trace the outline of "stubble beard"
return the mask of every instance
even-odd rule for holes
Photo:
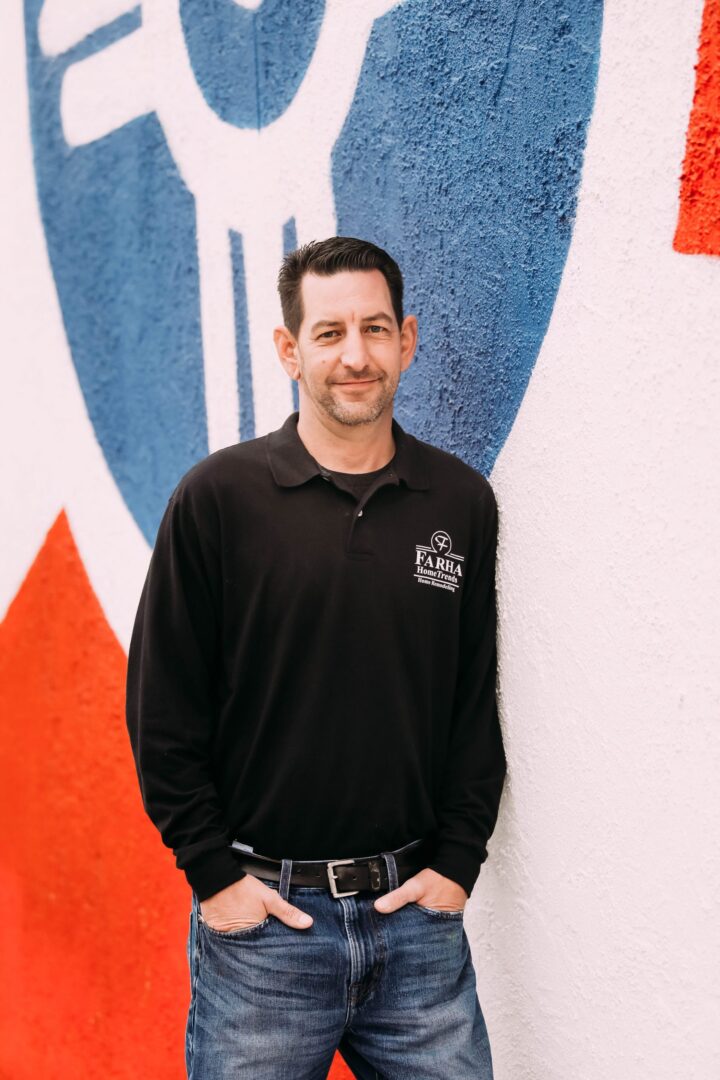
[[[346,426],[355,426],[374,423],[384,412],[392,407],[399,380],[392,380],[389,376],[385,375],[382,380],[382,386],[379,394],[372,402],[349,404],[341,402],[335,397],[331,388],[326,386],[325,390],[316,397],[317,404],[329,417],[337,422]]]

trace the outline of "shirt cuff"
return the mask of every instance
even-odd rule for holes
[[[479,875],[482,861],[466,849],[454,844],[444,844],[440,843],[434,855],[428,864],[429,868],[459,884],[465,891],[469,898]]]
[[[204,854],[184,868],[186,879],[200,902],[204,900],[246,876],[246,872],[240,866],[235,856],[229,847],[223,847]]]

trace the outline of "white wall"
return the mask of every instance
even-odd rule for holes
[[[502,712],[510,773],[489,862],[480,875],[469,918],[481,999],[491,1033],[498,1080],[713,1080],[720,1075],[718,787],[720,740],[718,524],[720,520],[720,263],[716,257],[678,255],[671,246],[678,210],[678,182],[693,88],[701,3],[607,5],[596,108],[591,123],[573,244],[550,327],[516,423],[492,474],[501,509],[500,595]]]

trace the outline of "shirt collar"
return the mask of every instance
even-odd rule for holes
[[[297,430],[299,412],[295,411],[286,420],[280,428],[270,433],[267,438],[267,450],[269,465],[276,483],[285,487],[299,486],[320,473],[320,468],[301,440]],[[427,471],[421,459],[420,447],[416,439],[404,431],[393,417],[392,432],[396,449],[393,461],[393,468],[398,478],[413,490],[426,490],[429,486]]]

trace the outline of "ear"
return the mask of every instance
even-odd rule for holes
[[[295,381],[300,381],[300,366],[298,356],[297,341],[286,326],[277,326],[273,332],[273,337],[275,346],[279,359],[288,375]]]
[[[400,367],[401,371],[405,371],[409,366],[414,356],[416,350],[418,337],[418,322],[416,316],[412,315],[407,315],[404,319],[400,329],[401,361]]]

